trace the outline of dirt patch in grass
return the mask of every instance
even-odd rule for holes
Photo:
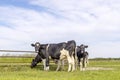
[[[113,68],[109,68],[99,67],[87,67],[86,70],[115,70]]]

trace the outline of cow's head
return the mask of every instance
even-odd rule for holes
[[[35,52],[38,53],[39,52],[40,44],[39,42],[34,43],[36,44],[31,44],[31,46],[35,48]]]
[[[37,66],[38,63],[42,61],[42,59],[40,55],[38,53],[36,57],[35,58],[35,59],[32,60],[31,64],[31,68],[35,68],[33,67]]]
[[[84,45],[82,43],[79,47],[82,54],[83,53],[85,52],[85,48],[88,48],[88,45]]]

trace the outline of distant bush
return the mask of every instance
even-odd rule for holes
[[[93,59],[89,59],[92,60],[120,60],[120,58],[91,58]]]

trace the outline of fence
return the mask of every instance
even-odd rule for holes
[[[0,50],[0,57],[34,57],[36,55],[35,52],[36,51],[29,51],[17,50]],[[17,54],[18,53],[25,53],[23,54]],[[31,53],[32,54],[27,54],[27,53]],[[13,54],[14,52],[15,54]],[[2,52],[4,53],[1,53]],[[11,53],[12,53],[12,54],[11,55]]]
[[[14,50],[0,50],[0,52],[24,52],[31,53],[35,53],[35,51],[26,51]]]

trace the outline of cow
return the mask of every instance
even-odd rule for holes
[[[50,56],[53,60],[54,59],[58,61],[58,66],[56,70],[57,72],[60,68],[62,60],[67,58],[69,66],[68,71],[68,72],[71,71],[71,67],[73,72],[75,69],[75,65],[74,56],[75,52],[76,42],[73,40],[70,41],[66,42],[68,43],[64,42],[56,44],[41,44],[38,42],[34,43],[36,44],[31,44],[31,46],[35,47],[35,52],[39,54],[37,55],[40,55],[42,59],[44,67],[44,70],[49,70],[49,58]],[[34,60],[31,62],[34,63]]]
[[[88,52],[84,50],[86,49],[84,48],[88,48],[88,46],[86,45],[81,44],[81,45],[76,47],[77,57],[78,61],[77,59],[78,63],[79,68],[80,66],[80,70],[84,70],[86,67],[86,63],[88,63]]]

